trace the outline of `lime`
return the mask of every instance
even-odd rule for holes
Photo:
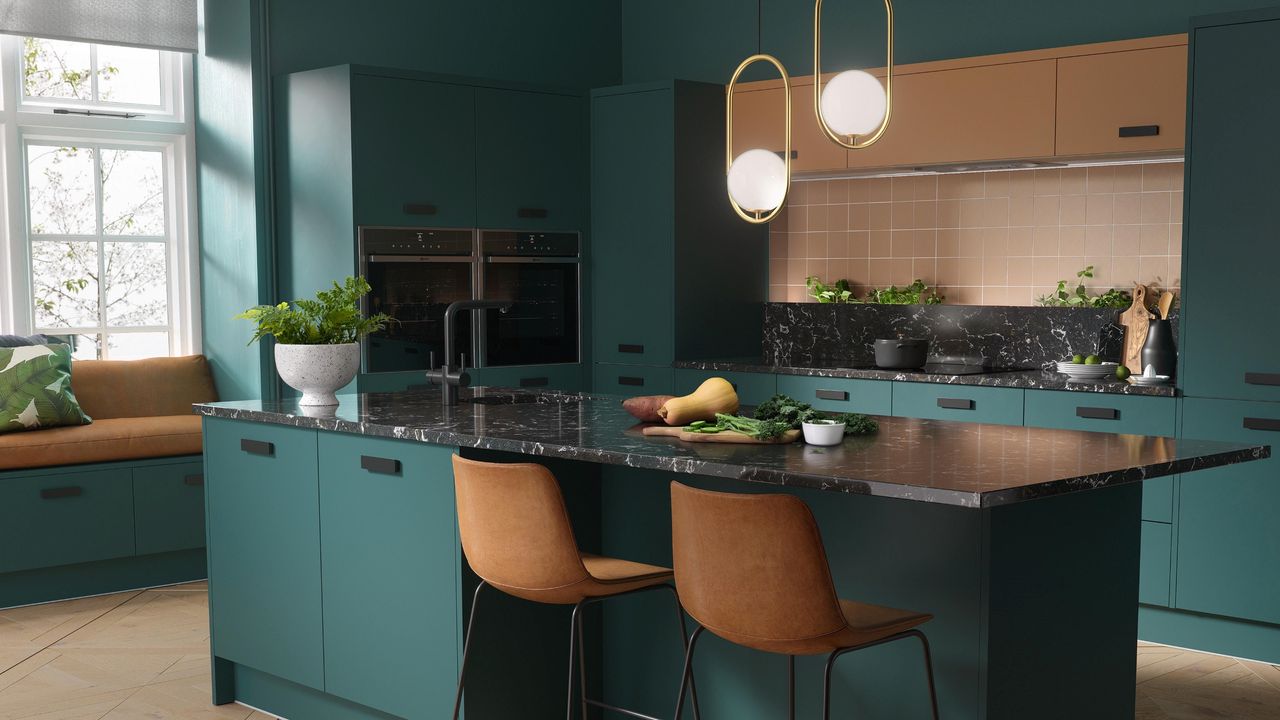
[[[1087,365],[1097,365],[1101,363],[1101,359],[1096,355],[1091,354],[1083,361]]]
[[[1079,354],[1075,354],[1072,358],[1071,362],[1078,364],[1084,363],[1084,356]]]
[[[1122,381],[1127,379],[1131,376],[1131,371],[1127,367],[1123,365],[1119,365],[1116,369],[1115,374],[1117,379]]]

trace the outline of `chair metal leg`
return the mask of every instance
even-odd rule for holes
[[[480,592],[488,584],[481,579],[473,595],[473,600],[465,634],[464,649],[455,699],[455,704],[453,714],[453,720],[458,720],[462,701],[467,663],[472,637],[472,630],[475,622]]]
[[[582,712],[581,716],[582,720],[588,720],[588,704],[586,686],[586,662],[583,625],[583,613],[579,612],[575,612],[576,618],[575,622],[578,641],[579,692]]]
[[[566,720],[573,720],[575,700],[574,693],[575,655],[581,646],[579,634],[581,611],[586,601],[584,600],[577,603],[574,607],[571,618],[571,623],[568,677],[568,699]],[[579,668],[585,664],[579,659]],[[586,720],[585,711],[582,720]]]
[[[918,638],[922,645],[928,681],[933,716],[933,720],[939,720],[939,711],[929,642],[924,634],[917,630],[913,630],[909,633]]]
[[[830,714],[831,673],[835,660],[842,655],[855,651],[890,643],[910,637],[915,637],[922,643],[929,687],[933,720],[940,720],[929,645],[926,637],[920,630],[912,629],[863,645],[839,649],[831,653],[827,660],[824,675],[823,704],[822,720],[829,720]]]
[[[683,607],[680,602],[677,589],[671,585],[665,585],[671,592],[675,605],[682,642],[682,648],[686,653],[689,648],[689,640]],[[701,720],[695,675],[690,667],[689,686],[695,720]]]
[[[698,625],[689,640],[681,680],[674,720],[681,720],[686,692],[688,688],[692,674],[692,664],[697,642],[706,628]]]
[[[796,716],[796,704],[795,699],[796,695],[795,666],[796,657],[793,655],[788,655],[788,698],[789,720],[795,720]]]

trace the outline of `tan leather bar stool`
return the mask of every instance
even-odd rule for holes
[[[488,585],[510,595],[537,603],[574,605],[571,621],[567,720],[573,720],[575,652],[578,656],[579,696],[583,720],[588,717],[588,705],[646,720],[657,718],[587,698],[582,633],[582,610],[585,605],[611,598],[654,590],[668,590],[674,599],[684,649],[690,648],[682,610],[672,582],[673,572],[667,568],[583,553],[579,550],[555,476],[543,465],[527,463],[492,463],[469,460],[454,455],[453,462],[459,530],[464,553],[473,571],[482,579],[474,594],[467,629],[453,717],[457,720],[463,696],[467,660],[481,591]],[[691,698],[695,716],[700,717],[695,688]],[[692,683],[688,671],[682,675],[681,688]]]
[[[671,483],[673,553],[676,585],[683,607],[698,623],[687,649],[684,679],[691,675],[697,640],[705,630],[739,646],[788,656],[790,718],[795,718],[795,656],[828,654],[824,678],[823,720],[830,718],[831,669],[835,660],[846,653],[913,637],[923,645],[934,719],[939,718],[928,640],[916,627],[932,619],[932,615],[845,600],[838,598],[817,524],[807,505],[795,496],[779,494],[731,494],[705,491]],[[683,677],[675,717],[679,720],[687,686]]]

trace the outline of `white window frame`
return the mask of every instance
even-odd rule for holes
[[[34,306],[30,284],[30,241],[28,219],[25,145],[29,142],[86,143],[118,147],[162,147],[165,151],[170,280],[170,354],[179,355],[201,353],[198,221],[195,208],[196,199],[193,73],[191,55],[176,53],[169,56],[181,80],[174,87],[171,116],[153,114],[137,118],[127,118],[53,114],[53,107],[72,107],[55,103],[22,103],[21,67],[22,37],[0,35],[0,118],[0,185],[3,189],[0,220],[0,281],[0,333],[30,334],[34,332]]]
[[[14,96],[18,108],[25,111],[53,113],[55,109],[92,110],[125,114],[137,114],[142,119],[180,122],[185,114],[175,91],[174,77],[182,77],[184,53],[160,52],[160,104],[154,105],[102,101],[96,102],[70,98],[28,98],[25,94],[23,78],[22,48],[23,38],[18,36],[3,36],[17,41],[17,56],[14,62],[5,65],[4,81],[14,84],[15,91]],[[91,63],[96,66],[99,43],[80,43],[90,45]],[[98,95],[98,74],[93,72],[90,77],[91,95]],[[185,82],[179,87],[190,87]]]

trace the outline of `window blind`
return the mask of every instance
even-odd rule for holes
[[[0,0],[0,33],[22,35],[56,39],[124,45],[183,52],[196,52],[198,44],[196,0]]]

